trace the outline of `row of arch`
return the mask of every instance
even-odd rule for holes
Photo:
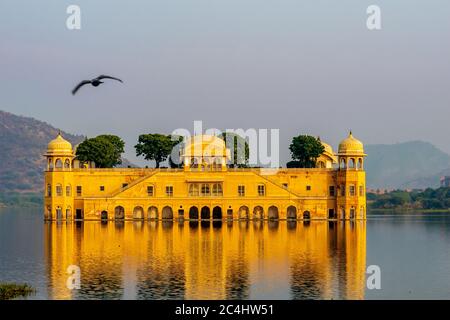
[[[351,169],[362,170],[363,168],[363,158],[348,158],[348,161],[347,159],[342,157],[341,159],[340,157],[339,168],[342,169]]]
[[[72,163],[70,159],[68,158],[55,158],[57,159],[52,158],[48,158],[48,162],[47,169],[51,170],[56,169],[71,169],[72,167]]]
[[[82,168],[91,168],[95,167],[95,163],[93,162],[82,162],[76,159],[64,158],[62,158],[48,157],[47,164],[47,170],[52,171],[58,171],[75,169]]]
[[[183,208],[179,210],[178,215],[191,220],[220,220],[228,217],[232,217],[233,211],[229,208],[224,215],[220,206],[214,206],[212,209],[208,206],[199,207],[197,206],[191,206],[185,215]],[[265,219],[274,220],[279,219],[279,211],[277,206],[270,206],[266,213],[262,206],[255,206],[251,212],[249,206],[241,206],[238,211],[238,219],[253,219],[260,220]],[[133,210],[133,219],[174,219],[175,215],[171,206],[164,206],[160,213],[157,207],[151,205],[146,212],[142,206],[136,206]],[[125,208],[119,205],[114,208],[114,215],[112,216],[105,210],[101,212],[101,220],[113,219],[120,220],[125,219]],[[287,209],[286,219],[299,219],[296,206],[289,206]],[[311,214],[309,211],[305,211],[301,214],[301,218],[305,220],[311,219]]]
[[[184,210],[180,209],[177,216],[175,216],[173,209],[169,206],[162,207],[161,214],[156,206],[150,206],[145,213],[143,206],[136,206],[133,210],[133,219],[140,220],[146,219],[153,220],[161,219],[166,220],[172,220],[176,217],[180,217],[186,218],[190,220],[221,220],[224,218],[233,218],[233,211],[229,208],[224,215],[220,206],[215,206],[211,209],[207,206],[200,207],[198,206],[191,206],[185,216]],[[252,211],[248,206],[241,206],[238,211],[238,219],[247,220],[261,220],[265,219],[272,220],[279,220],[279,215],[278,209],[275,205],[269,207],[266,214],[262,206],[255,206]],[[339,212],[329,208],[328,219],[364,219],[365,215],[365,209],[363,205],[358,209],[352,206],[349,211],[348,217],[344,208],[340,208]],[[72,209],[69,205],[64,211],[61,206],[56,207],[54,219],[58,220],[67,219],[83,219],[82,209],[77,209],[76,215],[72,211]],[[120,220],[125,220],[125,211],[124,207],[119,205],[114,208],[114,212],[110,213],[105,210],[101,212],[101,220],[107,220],[111,219]],[[287,220],[295,220],[300,219],[307,220],[311,220],[311,214],[308,210],[301,213],[297,213],[297,208],[292,205],[287,208],[286,217]],[[47,219],[52,219],[52,211],[50,206],[48,206],[45,214]]]

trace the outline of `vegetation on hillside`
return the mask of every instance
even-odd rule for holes
[[[368,206],[373,209],[412,209],[435,210],[445,210],[450,209],[450,188],[445,188],[433,189],[429,188],[423,191],[413,191],[409,192],[400,190],[396,190],[388,193],[379,195],[374,193],[368,193],[367,196]]]

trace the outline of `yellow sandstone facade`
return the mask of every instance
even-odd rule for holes
[[[196,136],[188,140],[180,155],[184,168],[177,169],[119,168],[103,169],[81,166],[76,159],[72,145],[60,135],[49,143],[46,154],[47,160],[47,168],[45,172],[45,192],[44,211],[46,220],[63,220],[76,219],[80,220],[175,219],[207,220],[218,219],[366,219],[365,181],[364,160],[365,156],[363,144],[351,134],[339,144],[338,154],[335,154],[330,145],[323,143],[325,150],[318,160],[316,168],[306,169],[279,168],[281,169],[230,168],[226,165],[230,155],[224,141],[218,137],[205,135]]]

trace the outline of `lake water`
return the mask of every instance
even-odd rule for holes
[[[369,214],[367,222],[271,222],[193,223],[143,222],[105,223],[95,222],[73,223],[44,223],[41,211],[4,209],[0,211],[0,281],[25,282],[37,288],[37,294],[28,299],[421,299],[450,299],[450,214],[425,214],[379,215]],[[378,265],[381,271],[381,289],[368,289],[366,285],[368,265]],[[71,265],[79,266],[81,273],[81,289],[69,290],[66,285],[69,275],[66,268]]]

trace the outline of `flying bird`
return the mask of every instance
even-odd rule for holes
[[[101,81],[101,80],[105,79],[109,79],[116,80],[122,83],[124,82],[121,79],[114,77],[106,75],[101,75],[91,80],[84,80],[79,83],[72,91],[72,94],[75,95],[78,90],[83,86],[87,84],[91,84],[92,86],[96,87],[105,82]]]

